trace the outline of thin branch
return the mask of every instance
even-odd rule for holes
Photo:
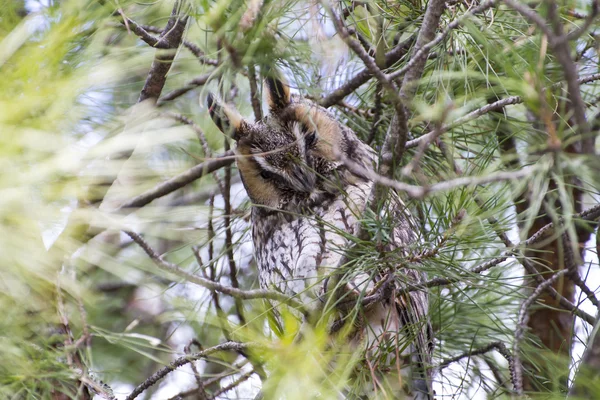
[[[454,29],[458,28],[467,18],[485,11],[495,6],[498,0],[490,0],[481,3],[480,5],[472,9],[471,11],[464,14],[459,18],[450,23],[443,32],[439,34],[436,38],[423,45],[412,57],[410,61],[402,68],[390,74],[389,77],[394,80],[404,75],[418,63],[422,63],[426,58],[425,56],[431,49],[444,40],[447,35]]]
[[[576,396],[579,398],[592,398],[596,396],[597,392],[591,383],[596,382],[600,379],[600,313],[598,313],[597,323],[593,328],[590,334],[586,348],[573,381],[573,383],[569,391],[569,396]]]
[[[436,369],[440,370],[446,367],[450,364],[462,360],[462,359],[484,354],[492,350],[496,350],[508,361],[509,365],[509,369],[513,370],[512,369],[512,365],[513,361],[510,352],[504,343],[500,341],[496,341],[489,344],[483,347],[475,349],[470,350],[457,356],[449,358],[443,360]]]
[[[224,202],[224,212],[223,216],[225,228],[225,245],[229,269],[229,276],[233,288],[239,288],[239,284],[237,276],[237,266],[234,258],[233,237],[231,226],[231,214],[232,210],[230,198],[231,198],[231,165],[225,167],[225,182],[224,182],[222,194]],[[236,312],[241,325],[245,325],[246,321],[244,315],[244,309],[243,304],[240,299],[236,298],[235,300]],[[224,139],[225,150],[229,150],[229,142],[227,138]]]
[[[429,53],[431,47],[428,47],[433,41],[440,22],[441,16],[445,9],[445,0],[429,0],[427,4],[427,8],[425,12],[422,24],[418,34],[415,46],[415,52],[412,56],[410,62],[404,67],[405,73],[400,92],[400,96],[405,103],[412,100],[417,86],[414,84],[419,80],[422,75]]]
[[[197,400],[208,400],[209,397],[206,391],[200,375],[194,362],[191,362],[190,365],[196,381],[197,387],[196,393],[197,395]],[[184,347],[184,354],[190,354],[191,346],[196,345],[202,351],[202,345],[194,338],[189,344]]]
[[[534,166],[525,167],[519,170],[511,171],[503,171],[483,176],[462,177],[446,181],[440,182],[427,186],[417,186],[394,180],[378,174],[371,169],[368,169],[348,159],[342,159],[342,161],[352,173],[383,186],[395,189],[399,191],[404,192],[409,196],[415,198],[420,199],[430,194],[441,191],[445,191],[464,186],[475,186],[489,183],[520,179],[529,176],[538,169]]]
[[[210,290],[214,290],[227,295],[244,300],[261,299],[273,300],[288,304],[296,308],[303,309],[302,303],[281,293],[275,291],[262,289],[248,290],[243,290],[223,285],[217,282],[206,279],[183,270],[178,266],[166,261],[138,234],[128,231],[124,232],[133,239],[146,253],[154,262],[156,266],[163,270],[185,279],[187,281],[198,285]]]
[[[551,30],[546,21],[534,10],[525,3],[521,3],[517,1],[513,0],[503,0],[503,2],[523,16],[527,20],[531,23],[535,25],[548,37],[549,41],[557,40],[556,36]]]
[[[350,36],[347,29],[331,7],[325,0],[321,1],[321,3],[327,11],[332,21],[337,32],[347,45],[363,62],[369,71],[380,83],[388,95],[394,107],[395,113],[384,141],[383,152],[392,155],[382,162],[380,169],[386,176],[391,177],[394,169],[394,163],[401,161],[408,132],[407,117],[405,108],[396,84],[383,73],[374,60],[364,49],[359,42]],[[439,2],[441,0],[433,0],[429,3]]]
[[[148,99],[153,99],[156,101],[159,97],[165,84],[167,75],[170,69],[175,56],[175,51],[181,44],[188,17],[179,18],[180,6],[180,2],[176,0],[170,18],[165,28],[159,37],[159,42],[155,45],[159,47],[159,53],[156,54],[142,90],[139,98],[138,103]],[[167,53],[160,51],[164,49],[169,49]],[[164,46],[160,43],[164,43]]]
[[[168,102],[173,100],[202,85],[206,84],[209,79],[213,76],[213,72],[201,75],[193,79],[188,82],[182,87],[174,90],[168,93],[159,99],[157,103],[158,106],[161,106]]]
[[[520,348],[520,343],[523,339],[529,318],[529,314],[528,310],[541,294],[563,275],[569,272],[566,268],[554,274],[548,279],[540,283],[531,295],[523,303],[520,308],[518,316],[517,326],[514,337],[513,352],[513,362],[512,379],[514,388],[518,395],[523,395],[523,366],[519,356]]]
[[[445,107],[444,111],[439,121],[435,121],[435,129],[433,130],[431,135],[427,135],[425,140],[421,140],[419,144],[418,148],[416,152],[408,164],[403,168],[402,173],[405,177],[411,174],[413,170],[418,169],[421,158],[423,157],[427,149],[432,142],[436,141],[443,132],[442,127],[443,127],[442,122],[447,118],[450,107]],[[408,148],[408,142],[405,146],[405,148]]]
[[[580,288],[581,292],[585,294],[588,300],[600,311],[600,303],[594,292],[584,283],[576,269],[571,271],[567,276],[571,281]]]
[[[219,65],[218,61],[214,59],[210,59],[206,57],[204,52],[196,45],[188,41],[183,40],[183,45],[195,56],[196,56],[201,63],[214,66],[218,66]],[[144,29],[148,32],[157,33],[161,33],[162,29],[154,26],[144,25],[139,26]]]
[[[380,124],[382,115],[382,87],[381,83],[377,83],[375,91],[375,97],[373,121],[371,127],[369,135],[366,141],[370,146],[376,137],[378,128]]]
[[[255,343],[245,343],[233,342],[229,342],[223,343],[200,352],[181,357],[175,360],[168,365],[162,368],[147,379],[141,384],[136,387],[124,400],[133,400],[142,393],[170,373],[176,369],[193,361],[205,358],[209,355],[221,351],[239,351],[246,350],[252,347],[256,347],[259,345]]]
[[[146,29],[129,18],[125,17],[123,20],[123,23],[128,30],[132,32],[136,35],[146,43],[152,47],[165,49],[167,44],[166,42],[160,40],[156,37],[150,34]],[[162,29],[158,28],[159,32],[156,33],[161,33]]]
[[[219,396],[235,388],[245,381],[249,379],[255,372],[254,369],[243,374],[238,378],[228,385],[223,387],[215,392],[211,398],[211,400],[215,399]]]
[[[589,28],[595,20],[598,15],[600,9],[598,0],[593,0],[591,6],[591,10],[588,16],[586,16],[583,25],[575,29],[567,34],[567,40],[570,41],[575,40],[582,36]]]
[[[338,88],[334,90],[326,96],[318,101],[322,107],[328,108],[338,103],[351,93],[367,82],[373,76],[367,67],[359,72],[353,77],[348,80]],[[388,67],[395,63],[407,54],[416,38],[412,37],[397,45],[393,50],[386,53],[386,66]]]
[[[185,186],[190,183],[208,174],[233,163],[235,156],[232,151],[228,151],[214,158],[197,165],[141,194],[123,203],[116,211],[122,210],[127,208],[142,207],[157,199]]]
[[[509,105],[521,104],[523,100],[521,96],[510,96],[505,98],[478,108],[459,118],[450,124],[443,125],[440,129],[443,133],[458,126],[491,112],[500,110]],[[428,139],[436,135],[435,129],[413,140],[407,141],[406,148],[410,148],[417,147],[420,142],[430,140]],[[587,75],[578,79],[579,84],[586,84],[600,80],[600,73]],[[562,83],[550,85],[549,88],[559,87]]]
[[[571,312],[576,316],[580,318],[587,323],[593,326],[596,322],[595,318],[589,314],[581,310],[570,301],[563,296],[555,289],[551,285],[545,288],[553,299],[559,302],[559,305],[563,308]],[[520,254],[517,258],[527,271],[536,281],[541,286],[545,281],[538,270],[534,267],[528,259],[521,255]],[[569,271],[565,269],[564,271]]]
[[[166,112],[165,115],[191,127],[194,131],[203,149],[205,157],[211,157],[211,151],[207,141],[206,136],[202,130],[195,122],[181,114],[176,113],[172,112]]]
[[[262,112],[260,98],[258,91],[258,87],[257,83],[255,66],[252,63],[248,65],[248,77],[250,89],[251,102],[256,122],[262,120]]]
[[[348,80],[338,88],[334,90],[325,97],[319,100],[319,104],[323,107],[328,108],[338,103],[346,97],[368,81],[372,76],[368,69],[365,68],[355,75],[355,76]]]

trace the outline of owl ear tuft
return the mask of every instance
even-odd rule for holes
[[[211,93],[209,93],[207,97],[207,104],[209,113],[213,121],[222,132],[232,137],[232,139],[237,140],[246,135],[248,131],[248,124],[234,108],[221,102],[216,96]]]
[[[267,102],[271,110],[277,110],[285,108],[286,106],[290,104],[291,98],[290,89],[287,83],[283,79],[278,76],[274,75],[269,75],[265,80],[265,92],[267,96]]]

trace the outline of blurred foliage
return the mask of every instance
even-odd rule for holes
[[[231,186],[231,243],[226,242],[225,202],[220,190],[229,173],[221,169],[137,210],[116,210],[119,204],[224,151],[226,140],[207,117],[204,101],[208,91],[218,92],[252,120],[249,74],[258,71],[258,86],[269,67],[281,69],[295,92],[319,99],[349,80],[365,66],[346,49],[317,3],[294,0],[200,0],[184,3],[179,12],[190,16],[184,39],[202,51],[200,58],[181,45],[162,91],[163,96],[184,87],[190,90],[170,101],[136,104],[157,50],[142,41],[123,20],[127,17],[157,36],[167,23],[174,2],[98,1],[5,1],[0,6],[0,278],[0,398],[35,399],[85,398],[83,381],[106,397],[111,391],[98,382],[104,381],[120,399],[162,366],[183,355],[185,345],[196,351],[233,339],[270,345],[263,351],[217,353],[195,364],[207,392],[225,398],[249,398],[262,389],[265,398],[338,398],[357,377],[357,356],[341,341],[332,343],[324,326],[309,328],[283,307],[285,326],[277,333],[269,328],[270,304],[256,300],[244,302],[244,325],[231,298],[213,293],[160,270],[121,230],[140,232],[163,257],[188,271],[229,285],[229,245],[239,270],[240,288],[258,288],[248,224],[249,204],[233,166]],[[504,96],[521,96],[524,103],[507,107],[501,117],[488,114],[450,128],[406,180],[422,186],[459,177],[489,175],[519,162],[537,165],[536,173],[521,180],[458,188],[408,202],[421,224],[421,240],[410,249],[413,255],[430,254],[411,264],[433,277],[458,278],[459,283],[431,290],[431,316],[436,334],[435,363],[497,340],[511,346],[519,304],[527,294],[522,289],[523,271],[513,258],[480,275],[467,271],[499,255],[505,248],[497,233],[506,232],[517,243],[517,220],[527,227],[540,209],[551,178],[558,183],[552,192],[563,206],[560,215],[571,215],[572,189],[566,179],[576,174],[587,204],[597,198],[600,178],[597,157],[547,151],[547,134],[539,122],[545,109],[560,110],[556,132],[564,148],[572,139],[567,112],[560,113],[564,97],[562,69],[527,21],[501,7],[469,18],[436,48],[426,65],[411,109],[411,139],[458,120],[469,112]],[[415,35],[422,23],[425,1],[374,1],[366,6],[343,0],[336,9],[377,56]],[[435,375],[438,398],[508,398],[511,387],[506,360],[490,352],[484,356],[467,357]],[[372,79],[330,109],[365,140],[373,134],[373,147],[379,149],[394,111],[385,96],[376,110],[377,83]],[[198,386],[189,364],[145,392],[144,398],[165,399]],[[597,72],[596,25],[573,45],[583,75]],[[372,269],[377,242],[356,241],[352,266],[357,271]],[[590,120],[597,109],[599,85],[592,82],[581,87]],[[517,217],[513,201],[529,188],[534,194],[531,208]],[[499,123],[517,145],[514,154],[502,153],[497,133]],[[444,26],[468,8],[461,2],[452,2],[442,19]],[[252,369],[256,373],[232,391],[220,392]],[[380,220],[366,218],[364,225],[384,235],[389,226],[377,226]],[[195,127],[177,122],[168,112],[179,113],[195,122]],[[409,59],[406,55],[390,66],[389,72],[400,69]],[[589,330],[578,325],[579,340],[585,343]],[[563,10],[564,24],[579,23]],[[197,85],[192,79],[207,75],[206,85]],[[585,266],[598,271],[596,255]],[[417,149],[407,151],[405,163],[413,158]]]

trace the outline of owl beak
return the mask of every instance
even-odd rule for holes
[[[304,193],[311,193],[314,189],[316,181],[315,174],[311,171],[307,170],[301,166],[296,166],[291,173],[291,181],[293,186],[296,191]]]

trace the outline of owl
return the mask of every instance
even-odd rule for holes
[[[375,187],[372,181],[352,173],[348,166],[350,162],[367,169],[376,168],[378,157],[373,149],[358,138],[356,133],[338,121],[335,116],[309,99],[291,93],[288,85],[279,76],[265,79],[264,90],[270,113],[263,120],[254,122],[243,119],[234,108],[209,95],[208,106],[211,117],[219,128],[236,142],[236,161],[242,181],[252,203],[251,217],[254,252],[261,288],[273,289],[302,300],[309,308],[321,302],[335,275],[345,298],[359,299],[377,291],[385,280],[391,286],[390,295],[374,304],[366,305],[355,319],[350,340],[357,350],[364,348],[365,356],[379,373],[373,378],[381,381],[371,390],[387,391],[387,398],[432,399],[430,364],[432,347],[431,327],[427,319],[428,297],[425,292],[412,292],[396,296],[393,289],[407,283],[416,284],[425,278],[415,270],[401,266],[405,248],[417,239],[410,214],[396,193],[392,193],[379,217],[388,222],[389,231],[378,255],[374,255],[372,267],[354,270],[343,265],[348,258],[345,254],[363,222],[369,197]],[[340,306],[339,316],[345,315]],[[362,396],[371,397],[363,391]]]

